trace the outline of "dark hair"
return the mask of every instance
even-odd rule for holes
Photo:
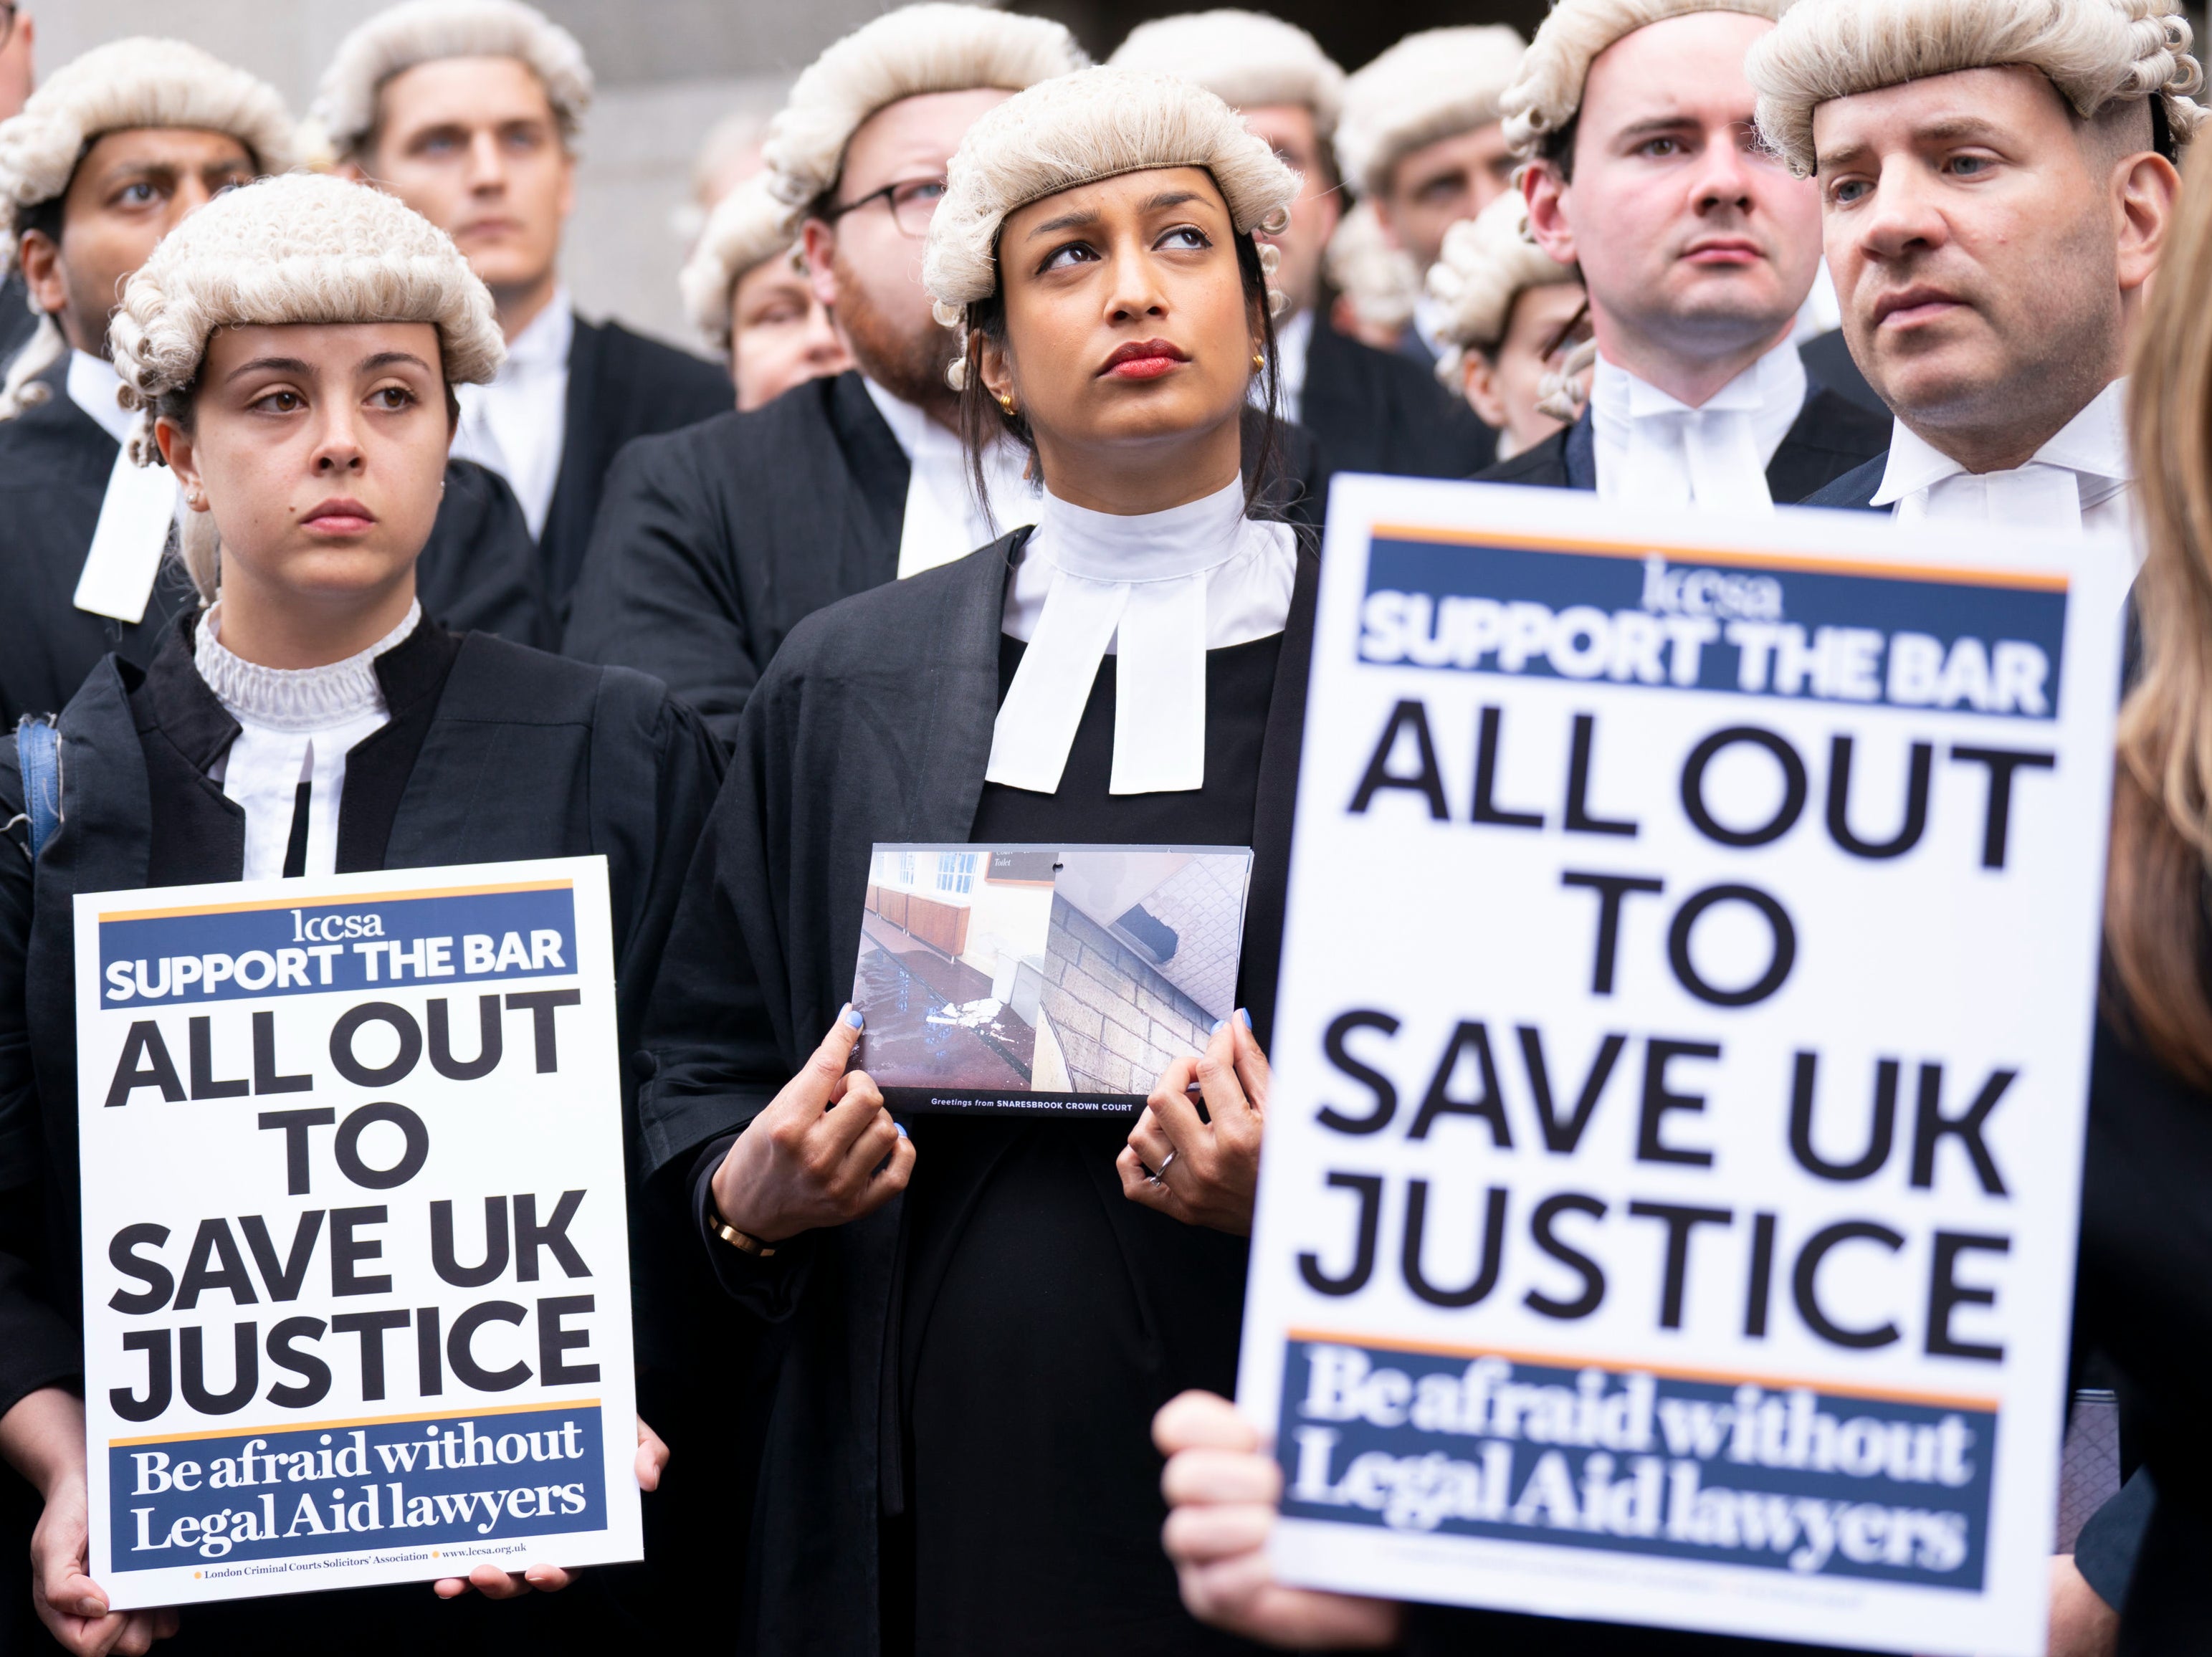
[[[1041,476],[1039,453],[1026,415],[1005,413],[984,385],[981,367],[981,346],[986,338],[1003,347],[1007,338],[1003,274],[999,286],[989,297],[969,303],[965,314],[968,331],[964,383],[958,395],[958,433],[963,446],[970,489],[994,529],[997,528],[988,497],[982,457],[994,440],[1011,435],[1028,454],[1032,476]],[[1242,286],[1248,302],[1256,302],[1261,320],[1264,359],[1261,434],[1256,455],[1247,454],[1244,470],[1247,513],[1274,516],[1279,503],[1267,492],[1278,472],[1281,442],[1279,364],[1269,291],[1256,240],[1249,232],[1240,232],[1233,237]]]
[[[1559,129],[1546,135],[1540,143],[1538,157],[1548,162],[1557,169],[1565,182],[1572,182],[1574,153],[1579,123],[1579,108]]]

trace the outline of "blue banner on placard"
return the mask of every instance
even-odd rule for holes
[[[298,907],[266,906],[125,916],[100,921],[100,992],[104,1006],[161,1005],[384,987],[422,982],[462,982],[574,975],[576,970],[574,889],[564,883],[468,892],[307,901]]]
[[[1978,1592],[1983,1587],[1996,1418],[1990,1410],[1593,1366],[1577,1367],[1293,1338],[1288,1346],[1277,1447],[1286,1483],[1282,1511],[1293,1517],[1719,1563],[1808,1575],[1862,1578]]]
[[[2063,581],[2032,577],[1982,579],[1933,569],[1898,572],[1731,553],[1688,563],[1613,550],[1427,542],[1376,536],[1371,548],[1358,657],[1366,663],[1935,709],[2045,720],[2057,718],[2068,595]]]
[[[214,1562],[232,1565],[301,1556],[454,1544],[479,1545],[537,1534],[595,1531],[606,1524],[600,1411],[587,1405],[524,1411],[130,1442],[110,1447],[111,1543],[115,1569],[125,1571]]]

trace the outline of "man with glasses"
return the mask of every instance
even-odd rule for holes
[[[832,314],[856,366],[852,372],[803,384],[764,406],[634,445],[616,464],[572,606],[564,648],[572,656],[647,671],[694,705],[726,743],[759,674],[789,629],[808,613],[854,592],[957,559],[1027,519],[1031,495],[1010,458],[991,470],[989,517],[969,495],[945,370],[957,349],[953,335],[935,321],[920,279],[924,243],[951,155],[978,116],[1028,85],[1084,66],[1084,53],[1060,24],[971,5],[922,3],[886,14],[833,45],[799,76],[765,149],[777,195],[805,214],[801,245],[814,291]]]
[[[463,416],[453,452],[497,470],[513,488],[538,549],[547,599],[557,616],[576,578],[610,463],[630,439],[700,422],[729,406],[729,381],[720,366],[574,313],[559,273],[560,241],[574,199],[575,137],[592,94],[592,74],[575,39],[520,0],[411,0],[372,17],[343,40],[323,79],[313,113],[346,175],[377,183],[450,234],[492,294],[509,354],[491,385],[460,387]]]

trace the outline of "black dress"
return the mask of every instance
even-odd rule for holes
[[[190,617],[171,626],[147,669],[108,657],[63,713],[64,820],[33,868],[25,853],[14,737],[0,737],[0,821],[14,820],[0,845],[0,1412],[39,1387],[77,1384],[81,1369],[72,895],[240,878],[244,856],[245,814],[206,774],[240,730],[191,664]],[[608,857],[620,1031],[628,1047],[651,997],[685,867],[720,774],[719,753],[691,713],[642,676],[586,667],[479,634],[457,637],[427,621],[374,664],[392,719],[349,752],[337,835],[339,872],[598,853]],[[168,1652],[238,1657],[301,1650],[377,1657],[404,1650],[454,1650],[503,1636],[535,1649],[586,1652],[657,1631],[653,1606],[683,1607],[676,1590],[625,1566],[587,1573],[582,1585],[556,1599],[439,1605],[423,1583],[192,1606]],[[685,1395],[703,1369],[732,1378],[736,1348],[696,1345],[683,1298],[707,1283],[688,1232],[673,1251],[680,1207],[639,1192],[631,1210],[641,1411],[699,1471],[697,1487],[721,1500],[715,1448],[743,1433],[690,1431]],[[713,1523],[705,1509],[686,1513],[672,1481],[646,1505],[649,1552],[667,1520],[694,1533]],[[11,1597],[0,1636],[26,1607],[20,1538],[10,1538],[3,1568]],[[638,1166],[634,1115],[625,1100],[625,1137]]]

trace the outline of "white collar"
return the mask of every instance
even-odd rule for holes
[[[384,707],[383,692],[373,666],[377,658],[402,643],[421,622],[422,612],[418,598],[395,628],[373,645],[340,661],[302,670],[276,670],[245,660],[220,643],[221,604],[213,606],[201,620],[192,659],[203,679],[234,718],[266,728],[295,731],[325,730]]]
[[[1119,651],[1111,793],[1195,791],[1204,785],[1206,652],[1280,631],[1287,615],[1296,564],[1295,543],[1286,525],[1246,519],[1241,478],[1205,498],[1160,513],[1117,517],[1076,507],[1047,491],[1006,600],[1006,629],[1029,643],[998,715],[986,780],[1041,793],[1057,792],[1078,727],[1108,648]]]
[[[960,441],[956,434],[929,416],[921,407],[900,398],[863,373],[861,383],[910,464],[923,457],[934,458],[944,453],[962,454]]]
[[[995,440],[983,454],[984,482],[991,513],[982,512],[972,495],[964,447],[959,437],[914,404],[899,398],[863,373],[862,385],[908,462],[909,474],[902,516],[896,575],[902,580],[965,556],[1010,529],[1035,519],[1035,493],[1024,479],[1025,453],[1010,440]]]
[[[1769,350],[1703,404],[1693,408],[1600,355],[1596,361],[1590,396],[1594,419],[1602,411],[1608,419],[1622,421],[1712,411],[1735,411],[1774,416],[1784,412],[1792,422],[1804,403],[1808,380],[1796,346],[1786,341]]]
[[[1968,474],[1966,467],[1922,438],[1900,419],[1895,422],[1882,480],[1870,503],[1875,507],[1891,507],[1907,496],[1927,490],[1954,476],[1975,476],[1999,488],[2033,465],[2060,468],[2097,484],[2123,484],[2133,481],[2134,468],[2128,442],[2125,418],[2126,377],[2111,382],[2020,468],[1990,474]]]
[[[1316,323],[1313,309],[1306,307],[1284,321],[1275,331],[1277,373],[1283,416],[1293,421],[1300,420],[1310,349]],[[1255,395],[1264,384],[1257,375],[1253,381]]]
[[[66,378],[66,390],[72,402],[120,444],[126,442],[139,417],[137,411],[122,408],[117,399],[124,383],[110,362],[89,353],[72,348]]]
[[[505,379],[566,367],[574,342],[575,319],[568,289],[559,284],[544,307],[508,343],[499,378]]]
[[[1808,382],[1796,346],[1785,340],[1766,352],[1703,403],[1694,408],[1599,355],[1589,401],[1600,498],[1634,506],[1765,512],[1772,510],[1765,472],[1803,406]]]

